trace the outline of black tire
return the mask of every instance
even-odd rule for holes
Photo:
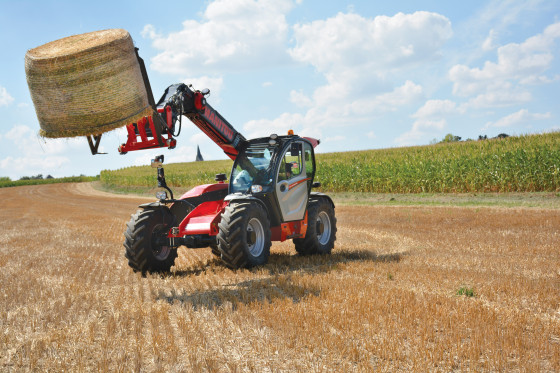
[[[125,250],[125,256],[128,260],[129,266],[136,272],[142,272],[143,275],[147,272],[168,272],[173,265],[177,256],[177,252],[176,248],[168,246],[159,246],[154,243],[156,237],[166,234],[174,221],[172,214],[165,208],[155,209],[138,210],[131,218],[127,225],[124,244]]]
[[[255,266],[266,264],[268,260],[270,252],[271,240],[270,223],[265,209],[257,202],[232,202],[225,209],[223,213],[219,224],[218,243],[218,249],[220,250],[222,261],[229,267],[233,269],[242,268],[249,268]]]
[[[326,198],[317,197],[309,201],[308,210],[308,227],[305,237],[293,240],[297,252],[301,255],[330,254],[334,246],[337,231],[334,207],[330,201]]]
[[[216,243],[211,243],[210,246],[212,254],[218,258],[221,258],[221,253],[218,247],[217,241]]]

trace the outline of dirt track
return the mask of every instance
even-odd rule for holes
[[[371,207],[337,206],[339,233],[333,256],[298,258],[290,243],[274,244],[269,265],[253,270],[230,271],[219,264],[207,249],[189,250],[181,248],[173,275],[140,277],[128,268],[122,245],[124,227],[137,205],[147,200],[94,191],[88,184],[57,184],[0,189],[1,206],[0,249],[0,370],[109,371],[282,371],[461,370],[492,371],[501,370],[560,371],[560,210],[510,208]],[[474,296],[456,295],[460,288],[474,291]]]

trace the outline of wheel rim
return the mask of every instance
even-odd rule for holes
[[[166,246],[159,246],[156,244],[158,236],[162,234],[166,229],[166,225],[160,224],[155,226],[152,232],[152,252],[155,259],[160,260],[164,260],[168,257],[172,247]]]
[[[264,230],[262,224],[257,218],[253,218],[248,221],[247,227],[247,244],[249,251],[251,255],[256,257],[260,255],[263,251],[264,247]]]
[[[330,219],[328,215],[325,211],[322,211],[318,214],[316,223],[317,225],[316,230],[317,234],[317,238],[320,244],[323,245],[327,244],[330,238],[331,234],[331,224]]]

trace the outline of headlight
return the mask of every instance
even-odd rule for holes
[[[257,193],[262,192],[263,189],[261,185],[252,185],[251,188],[251,192],[253,193]]]
[[[156,192],[156,198],[160,200],[163,200],[167,199],[167,192],[165,191],[160,191]]]

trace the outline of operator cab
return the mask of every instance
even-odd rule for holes
[[[315,174],[315,160],[312,140],[293,135],[289,136],[280,136],[272,135],[268,137],[251,140],[239,153],[233,165],[229,187],[229,193],[239,195],[249,195],[262,201],[270,212],[270,216],[273,224],[291,221],[302,220],[305,215],[308,200]]]

